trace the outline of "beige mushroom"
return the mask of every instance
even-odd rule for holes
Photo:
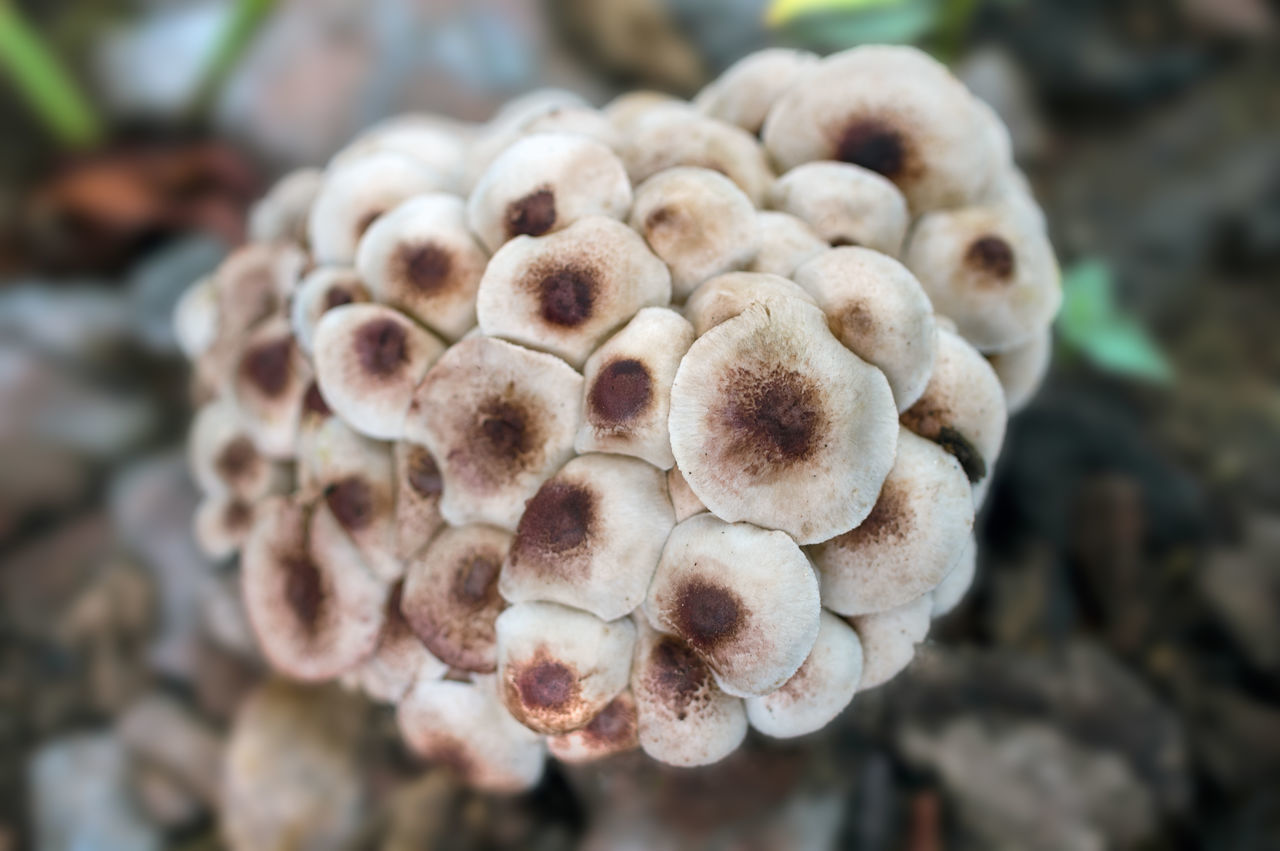
[[[231,392],[238,418],[260,452],[273,458],[286,459],[294,456],[303,398],[312,380],[311,367],[298,347],[288,320],[282,316],[275,316],[259,324],[243,338],[234,362]]]
[[[395,497],[395,552],[400,559],[407,560],[429,542],[444,523],[439,507],[444,486],[438,464],[426,447],[407,441],[398,441],[393,450],[394,457],[396,490]]]
[[[965,546],[959,558],[941,582],[931,593],[932,604],[931,613],[933,618],[941,617],[954,609],[969,591],[975,577],[977,548],[976,540],[972,536]]]
[[[383,625],[374,652],[354,673],[361,689],[373,700],[384,703],[398,703],[417,682],[441,679],[448,670],[448,666],[432,654],[407,623],[401,611],[403,582],[396,582],[391,588],[387,600]]]
[[[814,232],[812,228],[802,220],[788,213],[767,210],[756,213],[756,228],[758,235],[758,250],[754,258],[746,267],[746,271],[758,273],[771,274],[789,278],[800,265],[829,248],[829,244]]]
[[[748,272],[731,272],[708,279],[696,288],[685,304],[685,315],[693,325],[695,335],[700,337],[712,328],[742,313],[749,305],[784,298],[798,299],[809,304],[817,304],[815,298],[804,288],[782,276]]]
[[[1004,390],[1007,408],[1010,415],[1023,409],[1039,389],[1047,374],[1052,356],[1053,338],[1051,326],[1047,326],[1027,342],[1001,352],[988,355],[987,359],[993,368]]]
[[[602,107],[602,112],[622,137],[626,139],[637,122],[644,120],[653,110],[675,108],[693,112],[693,108],[687,103],[676,98],[668,93],[650,90],[635,90],[621,94]]]
[[[857,633],[863,649],[863,667],[859,690],[864,691],[884,684],[905,669],[915,656],[916,646],[924,640],[929,630],[932,607],[931,595],[926,594],[902,606],[882,612],[854,617],[850,622]]]
[[[179,350],[190,360],[194,360],[211,347],[217,341],[220,323],[218,293],[214,277],[210,275],[198,280],[184,291],[175,306],[172,323]]]
[[[297,246],[284,243],[251,243],[238,249],[228,256],[214,273],[214,284],[217,292],[218,336],[224,339],[234,339],[264,319],[279,312],[289,299],[304,270],[307,258]]]
[[[770,109],[787,90],[818,64],[819,57],[808,51],[785,48],[769,48],[752,53],[732,65],[699,92],[692,102],[699,110],[711,117],[736,125],[753,134],[759,132]]]
[[[869,169],[848,163],[823,161],[799,165],[777,179],[769,191],[769,203],[771,207],[794,215],[806,222],[822,239],[834,246],[849,245],[861,246],[892,256],[898,255],[909,225],[909,216],[905,197],[890,180]]]
[[[547,743],[550,754],[561,761],[575,764],[591,762],[613,755],[633,750],[639,747],[637,709],[630,691],[623,691],[612,700],[584,726],[576,730],[548,737]]]
[[[313,168],[301,168],[290,172],[279,179],[262,199],[255,203],[249,212],[247,226],[249,239],[255,243],[266,243],[286,241],[303,246],[307,240],[307,222],[311,207],[323,183],[323,171]]]
[[[238,552],[247,538],[254,521],[255,513],[254,505],[231,493],[207,494],[196,509],[193,525],[194,536],[201,551],[210,559],[221,560],[229,557]]]
[[[706,168],[722,174],[738,186],[755,205],[762,205],[774,176],[758,140],[750,133],[732,124],[699,115],[695,112],[678,109],[663,108],[654,110],[633,124],[623,142],[623,157],[631,181],[636,185],[665,170],[681,166]]]
[[[251,502],[268,493],[280,490],[290,481],[285,467],[270,460],[257,450],[249,433],[241,423],[236,410],[229,400],[219,400],[202,406],[194,417],[188,441],[188,461],[197,485],[207,494],[231,494],[246,502]]]
[[[678,467],[672,466],[668,472],[668,485],[677,523],[682,522],[693,515],[707,511],[706,507],[697,496],[689,487]]]
[[[442,178],[442,188],[450,192],[464,192],[466,185],[468,150],[477,134],[474,127],[465,123],[426,114],[407,114],[385,120],[367,129],[332,158],[330,166],[349,163],[373,153],[387,151],[405,155],[430,168]]]
[[[290,308],[291,326],[299,348],[310,358],[313,352],[315,330],[322,316],[330,310],[347,304],[369,302],[370,295],[356,270],[330,266],[314,269],[303,278],[292,298]]]

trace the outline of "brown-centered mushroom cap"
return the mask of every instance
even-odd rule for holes
[[[815,298],[806,290],[787,278],[777,275],[749,272],[731,272],[711,278],[699,285],[689,297],[685,305],[685,315],[693,325],[696,336],[701,336],[713,327],[742,313],[748,305],[784,298],[794,298],[810,304],[817,304]]]
[[[863,649],[863,667],[859,690],[863,691],[882,685],[906,668],[914,657],[916,645],[924,641],[930,626],[932,603],[931,594],[926,594],[902,606],[882,612],[854,617],[849,621],[857,633]]]
[[[176,341],[181,352],[190,360],[194,360],[213,345],[218,338],[220,322],[218,292],[214,277],[210,274],[195,282],[182,293],[175,305],[172,322]]]
[[[750,133],[736,126],[689,111],[665,108],[654,110],[633,124],[623,143],[623,156],[631,182],[638,184],[663,171],[682,165],[705,168],[722,174],[738,186],[755,205],[762,205],[774,176],[759,141]]]
[[[848,163],[823,161],[800,165],[778,178],[769,190],[770,207],[795,215],[810,225],[818,235],[832,245],[856,245],[894,256],[900,252],[909,221],[906,199],[891,181],[870,169]]]
[[[221,560],[229,557],[239,550],[247,537],[255,519],[255,505],[233,494],[225,493],[214,493],[204,497],[195,512],[193,530],[197,544],[202,552],[210,559]]]
[[[370,295],[359,275],[354,269],[332,266],[316,268],[303,278],[293,296],[290,307],[291,325],[299,347],[308,357],[312,357],[315,331],[322,316],[331,309],[352,303],[370,302]]]
[[[1001,352],[988,355],[987,359],[993,368],[1004,390],[1007,408],[1010,415],[1023,409],[1038,390],[1048,372],[1052,354],[1053,338],[1051,326],[1047,326],[1027,342]]]
[[[298,347],[287,317],[277,315],[259,324],[243,338],[234,362],[231,392],[238,417],[259,451],[273,458],[287,459],[294,455],[303,397],[312,381],[312,368]]]
[[[396,554],[405,561],[418,552],[433,538],[444,522],[440,512],[439,505],[443,490],[443,482],[438,463],[426,447],[407,441],[398,441],[393,450],[396,488],[395,498]]]
[[[583,727],[567,733],[550,736],[547,741],[549,753],[561,761],[569,763],[586,763],[639,748],[637,711],[634,699],[629,690],[624,690],[613,699]]]
[[[767,210],[756,213],[756,227],[758,235],[758,250],[754,258],[746,267],[746,271],[790,277],[795,270],[806,261],[828,249],[828,243],[814,232],[812,228],[802,220],[788,213]]]
[[[468,150],[476,135],[475,126],[427,114],[406,114],[379,122],[363,132],[332,158],[331,165],[350,162],[376,152],[389,151],[407,156],[430,168],[442,178],[442,189],[452,192],[464,192],[466,181]]]
[[[283,241],[304,245],[307,239],[307,223],[310,209],[323,183],[323,171],[313,168],[301,168],[290,172],[279,179],[261,200],[250,209],[247,224],[248,236],[253,243],[268,243]]]
[[[285,467],[268,459],[259,452],[230,401],[225,399],[208,403],[198,410],[193,420],[188,442],[188,458],[193,477],[202,491],[209,494],[233,494],[248,503],[268,493],[281,489],[288,481]]]
[[[279,312],[295,289],[306,264],[306,257],[297,246],[285,243],[251,243],[236,250],[226,258],[213,275],[218,305],[218,336],[231,341],[264,319]]]
[[[709,116],[736,125],[753,134],[759,132],[769,111],[777,100],[793,85],[817,65],[820,57],[808,51],[779,47],[757,51],[734,63],[700,91],[693,101],[694,106]]]
[[[356,669],[355,676],[360,688],[371,698],[382,703],[398,703],[417,682],[441,679],[450,667],[434,656],[410,627],[402,613],[403,583],[399,581],[392,585],[386,604],[384,621],[374,653]]]

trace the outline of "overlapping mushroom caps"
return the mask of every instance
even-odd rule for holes
[[[655,92],[624,95],[599,112],[573,93],[545,89],[518,99],[481,127],[423,115],[391,120],[362,134],[327,166],[286,176],[253,211],[252,241],[182,297],[173,317],[181,349],[195,362],[190,465],[203,499],[193,521],[197,541],[212,559],[236,555],[247,612],[267,661],[294,679],[335,680],[393,705],[408,749],[491,791],[516,792],[538,782],[546,756],[579,763],[636,748],[670,765],[705,765],[733,752],[750,727],[775,738],[809,734],[909,664],[932,619],[956,605],[975,577],[974,515],[991,481],[1009,412],[1026,404],[1046,372],[1059,282],[1044,223],[998,119],[939,64],[913,49],[869,46],[826,57],[775,49],[742,60],[689,104]]]

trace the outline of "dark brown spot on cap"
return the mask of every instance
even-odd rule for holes
[[[490,456],[501,459],[515,459],[529,450],[532,436],[524,408],[505,400],[488,400],[480,409],[480,431]]]
[[[628,423],[648,407],[653,397],[652,378],[647,367],[640,360],[627,358],[612,361],[597,373],[588,395],[588,413],[592,423],[598,426],[614,426]]]
[[[551,555],[567,553],[584,544],[591,536],[595,522],[595,496],[587,487],[553,478],[543,485],[528,503],[518,525],[514,547],[519,549],[521,555]]]
[[[658,229],[670,225],[679,221],[682,217],[679,211],[667,205],[662,205],[652,210],[646,217],[644,227],[646,232]]]
[[[303,409],[305,413],[311,414],[322,417],[330,416],[332,412],[321,392],[317,383],[313,381],[309,386],[303,398]]]
[[[987,475],[986,461],[975,445],[951,424],[953,416],[950,410],[927,394],[900,415],[900,423],[916,434],[932,441],[957,458],[971,482],[977,482]]]
[[[325,309],[328,310],[354,302],[354,295],[350,289],[342,285],[333,285],[327,291],[325,295]]]
[[[651,652],[647,682],[653,693],[668,704],[676,713],[678,720],[684,720],[689,706],[710,680],[710,671],[700,657],[687,644],[668,636],[660,639]]]
[[[726,376],[718,418],[724,433],[725,451],[742,470],[755,477],[769,469],[779,469],[805,460],[820,446],[822,433],[827,424],[821,389],[801,372],[770,364],[765,369],[741,367],[730,370]]]
[[[291,366],[293,344],[291,338],[286,338],[268,341],[254,346],[246,352],[241,364],[241,375],[266,397],[273,398],[283,393],[288,386],[292,371]]]
[[[670,615],[675,627],[688,644],[700,651],[708,651],[733,638],[744,626],[746,615],[739,597],[728,588],[699,579],[692,579],[684,584],[677,592],[673,610]]]
[[[431,740],[423,744],[420,749],[425,758],[456,774],[464,783],[469,782],[476,770],[472,756],[465,746],[447,734],[437,734]]]
[[[409,451],[406,467],[406,475],[409,486],[414,492],[423,497],[430,498],[438,497],[443,492],[443,483],[441,473],[435,460],[426,448],[414,445]]]
[[[554,269],[538,276],[535,284],[541,318],[549,324],[564,327],[573,327],[581,324],[591,318],[596,296],[597,283],[595,274],[589,269],[573,267],[564,267]]]
[[[367,527],[372,521],[374,513],[374,501],[372,489],[366,480],[359,476],[349,476],[334,483],[327,487],[324,494],[327,505],[343,528],[349,531],[355,531]]]
[[[218,455],[215,461],[215,466],[222,479],[229,481],[233,481],[245,475],[255,465],[259,456],[251,441],[246,436],[238,436],[227,443]]]
[[[908,493],[893,480],[886,480],[872,510],[860,525],[836,538],[835,543],[843,548],[855,549],[864,543],[889,542],[909,536],[914,528],[914,514],[911,510]]]
[[[629,700],[619,697],[610,702],[582,730],[583,738],[595,747],[626,747],[635,741],[638,727],[638,720],[634,706]]]
[[[545,658],[534,662],[518,671],[514,678],[514,685],[518,693],[520,704],[532,710],[551,711],[565,708],[578,697],[579,690],[578,679],[574,671],[561,662]]]
[[[355,348],[361,366],[366,373],[379,377],[393,375],[408,359],[408,348],[407,333],[402,325],[390,318],[378,318],[365,323],[356,331]]]
[[[395,262],[398,272],[397,277],[418,293],[425,294],[434,294],[445,288],[449,280],[453,267],[453,256],[449,251],[433,243],[413,244],[402,245],[397,251]]]
[[[287,604],[301,626],[309,633],[317,630],[325,600],[324,585],[320,570],[306,553],[293,553],[283,557],[280,562],[284,572],[284,596]]]
[[[992,235],[984,235],[971,243],[965,254],[964,261],[969,267],[981,273],[986,277],[1003,283],[1011,280],[1014,274],[1016,263],[1014,251],[1008,242],[1000,236]]]
[[[945,426],[940,429],[935,441],[944,449],[955,457],[960,463],[971,483],[976,483],[986,476],[987,470],[984,458],[971,441],[953,427]]]
[[[230,530],[238,531],[248,527],[253,518],[252,509],[248,504],[240,500],[234,500],[226,506],[223,516],[224,525]]]
[[[556,223],[556,209],[554,193],[550,189],[542,188],[510,203],[506,212],[506,227],[508,238],[520,235],[538,236],[549,232]]]
[[[836,159],[869,169],[896,181],[906,176],[909,169],[910,149],[906,140],[897,128],[885,120],[874,117],[855,117],[843,126],[836,141]]]
[[[459,566],[453,588],[455,598],[473,606],[491,601],[496,593],[498,579],[501,566],[499,562],[482,554],[474,554],[463,561]]]

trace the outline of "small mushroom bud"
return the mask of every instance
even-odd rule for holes
[[[498,592],[498,577],[510,546],[511,533],[490,526],[473,525],[445,528],[428,546],[408,562],[402,608],[406,620],[432,653],[454,668],[490,674],[496,670],[496,640],[494,622],[506,604]]]
[[[685,314],[692,323],[696,336],[700,336],[721,323],[742,313],[749,305],[784,298],[798,299],[814,306],[817,302],[810,293],[792,281],[777,275],[743,272],[731,272],[711,278],[700,285],[690,296],[685,306]]]
[[[938,311],[955,321],[961,334],[982,352],[996,352],[1026,343],[1050,323],[1062,302],[1058,268],[1048,239],[1038,222],[1008,206],[970,207],[924,214],[916,223],[903,254],[903,262],[918,278]]]
[[[520,235],[539,236],[565,228],[579,219],[597,215],[621,220],[632,204],[631,188],[623,164],[608,147],[588,137],[561,133],[542,133],[527,136],[517,141],[500,154],[480,177],[468,201],[468,219],[471,229],[492,253],[508,240]]]
[[[470,169],[474,180],[484,173],[496,158],[517,141],[529,135],[553,133],[575,135],[592,139],[615,151],[621,150],[619,133],[607,116],[588,106],[562,105],[550,110],[529,116],[517,123],[494,126],[478,141],[470,159]]]
[[[383,703],[398,703],[417,682],[442,679],[449,667],[432,654],[407,623],[401,611],[403,583],[397,581],[391,588],[386,604],[384,621],[374,653],[355,672],[358,685],[370,698]]]
[[[261,504],[241,558],[242,584],[248,617],[265,655],[275,668],[303,680],[326,680],[352,669],[374,651],[382,627],[387,589],[364,565],[355,547],[327,513],[317,513],[292,499],[276,497]]]
[[[213,276],[206,276],[190,286],[181,295],[175,307],[173,318],[174,333],[179,348],[188,359],[194,360],[213,345],[218,337],[220,321],[217,287]]]
[[[886,176],[900,188],[914,211],[927,210],[966,203],[980,194],[998,166],[1000,152],[992,149],[967,90],[944,66],[915,48],[866,44],[825,58],[780,97],[767,116],[762,132],[764,143],[778,167],[785,171],[810,161],[835,160],[861,166]]]
[[[904,430],[899,436],[897,456],[873,510],[858,527],[807,550],[818,569],[823,605],[844,616],[888,610],[907,603],[937,586],[952,568],[969,538],[973,523],[973,502],[969,481],[959,462],[935,444]]]
[[[439,506],[444,486],[438,464],[425,447],[405,440],[395,443],[394,454],[396,491],[395,497],[396,555],[406,561],[430,541],[443,524]]]
[[[301,250],[294,245],[282,243],[257,243],[241,247],[226,258],[214,274],[219,314],[218,335],[223,338],[234,338],[269,316],[278,313],[289,298],[301,276],[306,260]]]
[[[637,711],[634,699],[629,691],[623,691],[611,701],[583,727],[574,731],[549,737],[547,743],[550,754],[563,762],[577,764],[591,762],[639,748]]]
[[[863,666],[859,690],[863,691],[882,685],[904,670],[914,657],[916,645],[923,642],[929,630],[932,606],[931,595],[926,594],[902,606],[882,612],[854,617],[850,622],[857,633],[863,649]]]
[[[971,587],[975,577],[977,548],[975,539],[971,537],[965,546],[959,558],[938,586],[931,593],[932,603],[931,616],[936,619],[948,613],[956,607]]]
[[[475,134],[473,126],[432,115],[408,114],[385,120],[369,128],[333,157],[330,166],[345,164],[375,153],[387,151],[407,156],[436,172],[442,179],[442,190],[461,193],[465,188],[468,148]]]
[[[316,374],[323,397],[334,412],[359,432],[377,439],[394,440],[402,436],[405,419],[414,391],[432,363],[444,352],[445,346],[433,335],[397,311],[379,304],[353,304],[336,308],[325,313],[316,329],[314,348]]]
[[[670,406],[670,388],[681,359],[694,339],[693,327],[675,311],[660,307],[646,307],[637,312],[630,322],[595,351],[587,361],[584,373],[585,389],[583,404],[585,419],[574,446],[579,453],[598,451],[632,455],[662,469],[670,469],[674,464],[667,425]]]
[[[794,272],[795,281],[814,297],[827,316],[832,331],[841,342],[857,355],[882,370],[890,384],[898,411],[907,410],[923,393],[933,369],[935,357],[935,320],[932,305],[920,284],[905,266],[888,256],[865,248],[845,247],[830,250],[810,260]]]
[[[559,734],[583,727],[627,686],[636,630],[629,618],[606,622],[590,614],[549,602],[516,603],[499,615],[496,621],[499,689],[504,704],[514,718],[538,733]]]
[[[545,237],[517,237],[495,253],[480,282],[476,308],[481,332],[551,352],[579,369],[594,348],[645,305],[667,305],[671,296],[671,277],[665,265],[649,251],[642,239],[623,223],[606,217],[591,216]]]
[[[682,522],[686,519],[696,514],[706,512],[706,508],[689,487],[678,467],[672,466],[668,473],[668,485],[677,523]]]
[[[754,304],[697,339],[683,359],[672,388],[670,427],[674,457],[691,489],[714,514],[728,522],[744,520],[766,528],[781,529],[803,544],[826,540],[857,525],[870,511],[893,461],[898,431],[892,394],[883,373],[856,357],[831,335],[822,311],[795,298]]]
[[[290,319],[293,332],[300,350],[310,358],[313,354],[315,329],[323,315],[330,310],[350,303],[362,303],[370,301],[370,295],[356,270],[331,266],[318,268],[305,275],[293,296],[290,307]]]
[[[499,584],[503,596],[513,602],[548,600],[585,610],[604,620],[614,620],[627,614],[642,602],[664,543],[675,522],[663,472],[636,459],[616,455],[590,454],[576,457],[543,484],[524,509]]]
[[[514,530],[527,501],[550,475],[572,456],[572,444],[581,419],[582,377],[559,358],[488,337],[471,336],[452,346],[425,376],[415,393],[405,427],[407,439],[425,446],[440,464],[444,488],[439,510],[450,524],[487,523]]]
[[[722,174],[738,186],[755,205],[762,204],[774,176],[758,140],[750,133],[736,126],[684,110],[666,108],[655,110],[634,124],[624,143],[623,156],[631,182],[637,184],[663,171],[680,166],[691,166],[709,169]]]
[[[249,210],[247,229],[250,240],[256,243],[268,243],[286,241],[305,246],[307,238],[307,222],[311,207],[323,183],[323,171],[313,168],[302,168],[291,172],[280,178],[262,199]]]
[[[771,48],[755,52],[736,62],[698,93],[693,102],[698,109],[711,117],[736,125],[753,134],[759,133],[766,116],[776,101],[807,72],[817,65],[820,58],[811,52],[786,48]]]
[[[281,489],[289,481],[286,468],[269,460],[258,451],[229,399],[205,404],[197,413],[193,421],[188,444],[189,463],[196,483],[207,494],[230,494],[246,502],[252,502],[268,493]]]
[[[456,340],[476,324],[475,297],[488,257],[467,228],[465,201],[452,195],[432,194],[413,198],[394,208],[373,223],[360,242],[355,263],[375,300],[406,312],[447,340]]]
[[[795,215],[810,225],[819,236],[834,246],[848,245],[861,246],[892,256],[899,254],[909,222],[906,200],[894,184],[876,172],[853,164],[834,162],[815,162],[798,166],[780,177],[769,190],[770,207]]]
[[[678,167],[658,173],[637,187],[629,224],[644,236],[650,247],[671,269],[674,299],[681,302],[703,281],[715,275],[741,268],[751,260],[758,247],[758,235],[755,229],[755,209],[750,199],[724,175],[704,168]]]
[[[745,737],[748,725],[743,701],[722,691],[706,662],[688,645],[675,636],[659,633],[641,621],[637,623],[637,637],[630,682],[636,706],[639,745],[649,757],[670,765],[688,767],[710,764],[723,759],[736,749]]]
[[[252,504],[233,494],[223,493],[206,495],[196,510],[193,529],[196,542],[203,553],[212,560],[222,560],[239,551],[248,535],[254,521],[255,512]]]
[[[802,220],[788,213],[773,211],[759,211],[756,216],[756,227],[758,235],[758,251],[746,270],[751,272],[776,275],[789,278],[795,270],[806,261],[829,249],[828,243],[816,234],[810,226]]]
[[[1047,326],[1028,341],[1013,348],[986,356],[1004,390],[1007,408],[1010,415],[1023,409],[1038,390],[1048,372],[1052,353],[1052,328]]]
[[[483,677],[472,683],[447,680],[419,681],[398,705],[397,720],[401,733],[410,749],[423,758],[449,766],[467,784],[489,792],[510,794],[524,791],[534,786],[541,777],[545,760],[545,748],[541,738],[514,720],[498,700],[494,677]]]
[[[762,695],[774,691],[794,675],[812,648],[819,628],[820,605],[817,579],[808,558],[786,534],[760,529],[745,523],[728,524],[709,514],[698,514],[676,526],[666,543],[643,608],[653,627],[677,635],[706,661],[722,690],[739,696]]]
[[[507,102],[496,111],[489,123],[489,130],[499,132],[510,128],[525,126],[541,117],[566,109],[589,108],[590,104],[578,93],[564,89],[545,87],[527,92]]]
[[[375,219],[393,207],[414,196],[445,189],[450,183],[449,178],[414,158],[398,152],[387,150],[374,152],[333,164],[326,172],[323,184],[313,203],[308,220],[308,237],[312,254],[319,265],[354,265],[358,242]]]
[[[844,620],[823,610],[814,647],[795,675],[776,691],[763,696],[746,698],[744,703],[750,725],[769,737],[790,738],[814,732],[824,727],[849,705],[857,690],[862,674],[863,657],[861,644],[855,631]]]
[[[260,323],[244,338],[236,358],[231,389],[237,414],[259,451],[270,457],[284,459],[294,456],[303,398],[312,381],[312,369],[299,349],[288,320],[281,315]]]

